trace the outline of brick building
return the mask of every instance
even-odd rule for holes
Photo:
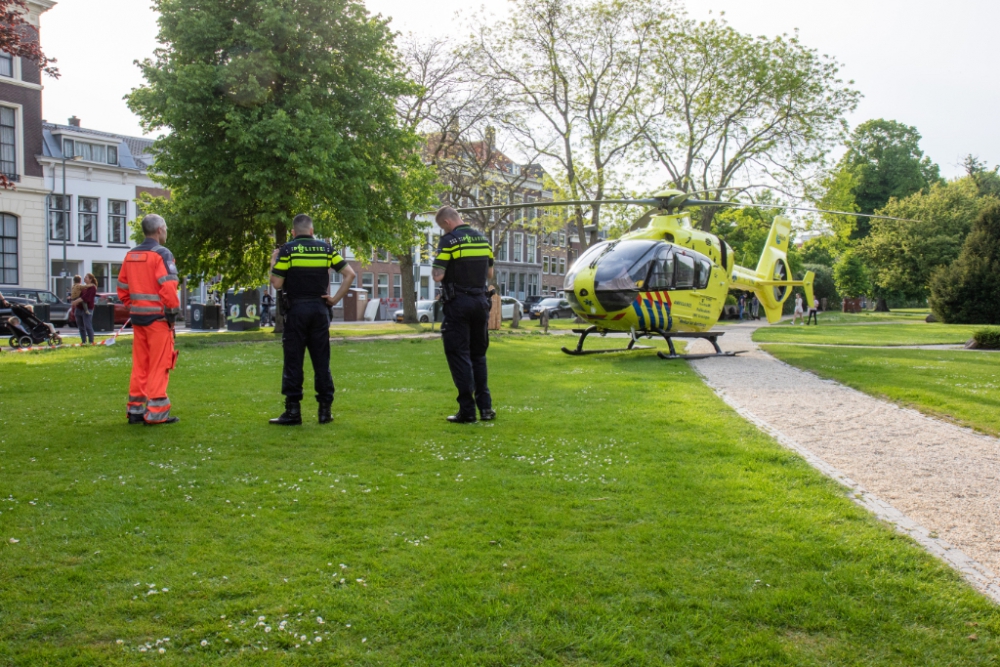
[[[5,285],[45,289],[48,281],[45,202],[49,191],[44,180],[42,166],[37,159],[43,152],[42,97],[41,72],[35,63],[0,52],[0,171],[15,185],[15,189],[0,189],[0,292]],[[28,0],[27,21],[38,29],[42,14],[56,5],[52,0]]]

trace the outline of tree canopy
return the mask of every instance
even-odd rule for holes
[[[699,22],[682,18],[658,31],[652,42],[652,67],[646,82],[654,108],[645,133],[651,155],[665,169],[670,186],[689,191],[745,186],[763,177],[789,192],[803,190],[806,181],[824,167],[827,153],[847,136],[846,116],[856,108],[860,94],[838,78],[839,63],[802,44],[797,36],[757,37],[741,33],[721,20]],[[708,230],[716,207],[702,209],[702,228]],[[731,194],[708,191],[702,198],[727,199]]]
[[[998,200],[992,197],[980,197],[977,185],[970,176],[946,183],[934,182],[926,192],[918,192],[902,199],[891,199],[879,213],[907,220],[872,219],[870,233],[858,246],[858,252],[870,268],[873,286],[880,295],[898,300],[922,300],[927,297],[930,278],[936,268],[951,264],[958,256],[974,222],[984,208]]]
[[[848,150],[841,159],[839,165],[840,170],[850,172],[855,180],[852,190],[858,212],[872,214],[886,205],[892,197],[902,199],[941,181],[938,166],[927,157],[919,147],[921,136],[916,128],[891,120],[875,119],[864,122],[855,128],[846,144]],[[851,238],[860,239],[866,237],[870,229],[870,218],[856,218],[856,226]]]
[[[848,298],[855,298],[868,295],[871,287],[867,269],[861,257],[854,251],[850,249],[842,254],[833,269],[833,277],[837,292],[842,296]]]
[[[224,0],[153,0],[159,15],[159,48],[152,59],[139,63],[147,84],[132,91],[127,101],[147,131],[169,130],[155,145],[155,178],[171,191],[171,198],[146,201],[145,209],[163,214],[171,226],[173,248],[185,273],[202,277],[222,274],[225,284],[260,284],[274,242],[284,242],[293,214],[310,213],[320,235],[363,252],[377,246],[393,248],[400,239],[411,239],[409,212],[422,200],[431,178],[414,149],[418,138],[399,124],[395,102],[412,88],[401,70],[387,21],[370,15],[358,0],[261,0],[239,4]]]

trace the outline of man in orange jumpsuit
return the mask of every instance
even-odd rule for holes
[[[167,228],[164,219],[157,215],[146,215],[141,224],[146,240],[127,254],[119,274],[117,286],[118,296],[129,310],[134,333],[132,357],[133,362],[128,401],[128,423],[154,425],[178,422],[178,418],[170,415],[170,403],[167,392],[170,370],[174,367],[177,354],[174,349],[174,322],[179,309],[177,269],[172,253],[162,245],[167,240]]]

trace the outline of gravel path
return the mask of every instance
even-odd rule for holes
[[[923,415],[794,368],[761,351],[751,339],[756,323],[729,326],[719,342],[724,350],[748,350],[735,359],[712,358],[690,362],[712,388],[738,412],[804,456],[812,465],[851,488],[853,498],[962,572],[971,583],[1000,604],[1000,545],[1000,440]],[[691,346],[691,352],[712,350],[700,340]]]

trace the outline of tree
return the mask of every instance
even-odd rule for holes
[[[814,264],[804,263],[802,267],[804,271],[812,271],[814,274],[814,281],[813,290],[815,298],[821,300],[826,299],[828,306],[839,302],[839,298],[834,277],[833,270],[830,266],[822,264]]]
[[[652,41],[652,67],[646,83],[654,109],[644,135],[653,158],[667,171],[669,186],[686,191],[703,191],[702,198],[724,200],[733,195],[710,190],[746,186],[762,175],[789,192],[802,189],[824,163],[825,155],[847,135],[846,115],[856,108],[860,94],[838,79],[838,62],[801,44],[797,37],[754,37],[742,34],[720,20],[697,22],[685,19],[658,33]],[[718,208],[705,206],[701,214],[701,227],[707,231]]]
[[[968,176],[971,177],[978,187],[980,196],[985,196],[989,195],[1000,198],[1000,165],[995,166],[991,171],[984,162],[980,161],[976,156],[969,154],[962,162]]]
[[[771,191],[764,191],[751,208],[731,208],[722,210],[713,218],[711,232],[727,242],[732,247],[736,264],[748,267],[755,267],[764,250],[774,219],[785,212],[780,203]],[[801,267],[801,261],[794,243],[790,241],[789,245],[788,260],[789,267],[793,273],[797,273]]]
[[[0,0],[0,52],[34,63],[44,73],[54,78],[59,78],[59,71],[54,65],[56,60],[45,55],[41,49],[37,29],[23,17],[29,12],[25,0]],[[15,184],[4,174],[0,173],[0,189],[15,189]]]
[[[932,277],[929,302],[936,317],[943,322],[969,324],[1000,324],[1000,202],[991,199],[989,205],[982,210],[965,242],[959,258],[949,266],[939,268]]]
[[[647,84],[649,46],[653,37],[660,32],[670,6],[642,0],[513,0],[509,19],[498,23],[482,17],[473,28],[473,35],[467,49],[470,62],[479,76],[492,82],[510,101],[514,113],[507,117],[503,126],[531,153],[536,153],[556,163],[562,172],[559,176],[571,198],[604,199],[615,168],[623,163],[642,141],[648,119],[641,109],[641,95]],[[585,215],[583,207],[575,207],[574,218],[580,240],[586,245],[585,218],[593,225],[600,225],[601,205],[594,204]]]
[[[855,298],[868,295],[870,291],[871,286],[867,270],[861,257],[852,250],[847,250],[841,256],[833,270],[834,282],[838,293],[842,296],[848,298]]]
[[[919,146],[921,136],[916,128],[891,120],[878,119],[867,121],[855,128],[847,144],[847,151],[839,162],[840,169],[851,173],[857,182],[852,191],[860,213],[871,214],[885,206],[891,198],[901,199],[920,191],[941,180],[938,166],[925,156]],[[855,240],[868,236],[871,222],[869,218],[857,218],[856,228],[852,235]]]
[[[289,221],[296,212],[312,214],[318,234],[362,253],[412,238],[413,223],[407,215],[430,176],[413,149],[418,137],[399,125],[395,101],[412,90],[402,73],[386,19],[371,17],[358,0],[263,0],[235,3],[224,0],[153,0],[159,17],[160,50],[140,65],[147,84],[132,91],[127,101],[147,130],[169,129],[155,144],[155,178],[171,191],[173,198],[146,201],[146,209],[164,214],[171,225],[173,248],[186,274],[200,277],[222,275],[224,284],[260,285],[273,245],[286,241]]]
[[[912,301],[926,299],[931,275],[937,267],[950,265],[959,255],[973,224],[984,208],[1000,200],[993,197],[981,197],[975,181],[969,176],[946,183],[933,183],[926,192],[918,192],[902,199],[892,199],[879,213],[905,220],[874,219],[871,223],[870,233],[858,246],[858,252],[869,268],[876,297]]]

